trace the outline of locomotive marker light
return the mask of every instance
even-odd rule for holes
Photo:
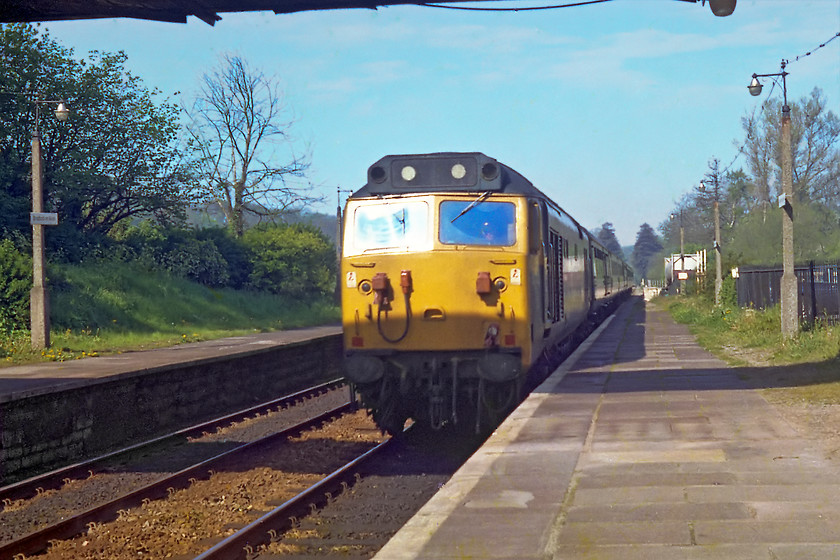
[[[781,330],[784,338],[791,338],[797,334],[799,329],[798,317],[797,282],[794,269],[794,255],[793,230],[794,214],[792,205],[793,193],[792,170],[791,131],[790,108],[787,101],[786,78],[788,74],[785,70],[788,61],[783,59],[781,63],[781,69],[780,73],[764,74],[753,74],[748,90],[752,96],[760,96],[763,85],[759,82],[758,77],[782,78],[783,99],[781,127],[782,175],[782,186],[784,201],[782,220],[783,260],[783,272],[780,289],[781,309]]]

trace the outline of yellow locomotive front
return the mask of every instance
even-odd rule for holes
[[[482,154],[433,154],[418,156],[388,156],[369,169],[368,184],[349,199],[345,210],[341,274],[346,374],[381,428],[396,434],[410,418],[436,428],[448,423],[491,424],[518,401],[523,376],[532,358],[529,293],[539,290],[528,282],[538,278],[536,257],[529,260],[528,199],[520,194],[505,192],[506,169]]]

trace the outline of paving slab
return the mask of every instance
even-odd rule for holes
[[[756,391],[745,384],[738,372],[699,347],[686,326],[676,324],[668,314],[637,298],[630,300],[505,421],[487,443],[379,553],[375,559],[459,559],[468,558],[672,560],[741,559],[745,560],[840,559],[840,467],[812,436],[798,432]]]

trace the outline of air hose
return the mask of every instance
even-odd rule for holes
[[[378,305],[377,318],[377,328],[380,335],[386,342],[393,343],[397,343],[401,341],[405,338],[409,331],[411,314],[410,303],[410,297],[408,292],[404,290],[405,309],[406,313],[404,330],[398,338],[394,339],[388,337],[383,331],[381,323],[381,317],[383,305]]]
[[[384,273],[378,274],[374,277],[374,288],[377,292],[378,305],[377,312],[377,328],[380,335],[386,342],[393,343],[397,343],[401,341],[405,338],[409,331],[411,315],[410,302],[410,294],[412,290],[412,279],[410,270],[402,270],[400,276],[400,284],[402,292],[404,296],[406,317],[405,318],[405,326],[401,335],[395,339],[389,338],[383,331],[381,323],[381,316],[383,307],[387,305],[387,290],[388,282],[387,277]]]

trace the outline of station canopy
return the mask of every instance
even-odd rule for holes
[[[0,0],[0,23],[110,18],[131,18],[180,23],[186,23],[188,16],[194,16],[211,25],[222,19],[218,13],[269,11],[279,14],[304,11],[361,8],[375,9],[380,6],[404,4],[421,4],[417,0],[211,0]]]
[[[179,23],[186,23],[188,16],[194,16],[211,25],[222,19],[218,13],[269,11],[279,14],[307,11],[360,8],[375,9],[382,6],[409,4],[422,5],[434,0],[231,0],[0,0],[0,23],[30,22],[108,18],[130,18]],[[677,0],[682,2],[703,3],[708,2],[714,14],[719,16],[730,15],[734,9],[736,0]],[[567,0],[561,4],[549,7],[570,7],[607,2],[611,0]],[[441,0],[448,4],[472,0]],[[476,0],[481,3],[492,2],[496,0]]]

